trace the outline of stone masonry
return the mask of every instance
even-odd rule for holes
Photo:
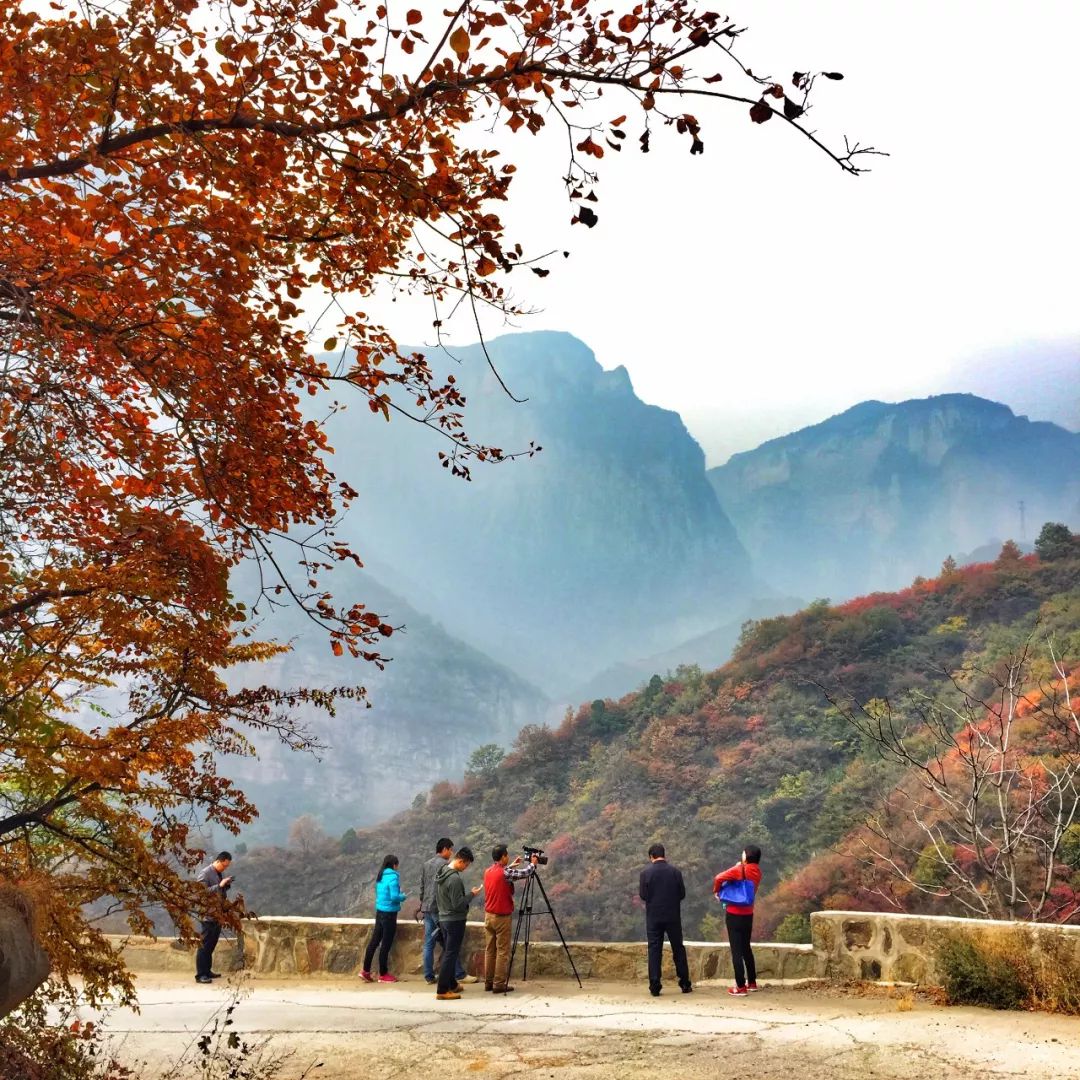
[[[934,985],[941,980],[935,958],[942,943],[958,935],[981,939],[1021,934],[1023,948],[1056,964],[1080,964],[1080,927],[875,913],[829,911],[811,915],[812,945],[753,943],[759,975],[763,980],[850,979]],[[356,977],[374,920],[299,918],[272,916],[246,922],[240,941],[222,940],[215,959],[220,970],[247,970],[256,978],[307,977]],[[570,942],[571,951],[581,979],[643,982],[647,980],[646,944],[642,942]],[[193,956],[174,939],[114,938],[115,946],[123,949],[129,968],[136,972],[193,971]],[[694,981],[732,978],[730,955],[726,942],[687,942],[691,976]],[[392,972],[417,978],[422,974],[421,953],[423,930],[420,923],[401,921],[391,956]],[[529,955],[529,973],[538,977],[573,978],[570,966],[559,942],[532,942]],[[483,975],[483,926],[468,922],[462,958],[471,974]],[[674,982],[669,949],[665,948],[665,979]],[[521,978],[521,955],[515,960],[514,977]]]

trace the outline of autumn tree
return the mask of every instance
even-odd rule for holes
[[[1004,567],[1014,566],[1019,563],[1023,555],[1022,550],[1016,542],[1010,539],[1004,542],[995,562],[995,566]]]
[[[299,703],[328,708],[360,687],[236,688],[222,673],[270,657],[284,646],[261,642],[254,617],[280,603],[298,604],[338,654],[378,663],[391,627],[356,596],[333,597],[326,576],[337,563],[360,560],[334,533],[360,478],[335,476],[320,417],[359,400],[377,417],[406,416],[439,434],[442,465],[464,477],[474,461],[498,462],[533,448],[488,448],[465,433],[459,388],[361,312],[364,301],[383,282],[430,298],[436,334],[455,310],[518,311],[507,282],[550,272],[546,263],[506,235],[497,208],[511,197],[514,166],[491,147],[491,128],[532,134],[553,123],[567,134],[566,191],[574,223],[597,223],[596,161],[671,136],[694,156],[707,148],[706,108],[736,107],[754,124],[785,128],[853,175],[869,148],[829,149],[804,122],[814,91],[840,73],[801,71],[780,82],[740,59],[741,30],[731,19],[672,0],[604,11],[590,0],[469,0],[438,16],[344,0],[61,0],[49,5],[9,0],[0,5],[0,758],[0,871],[38,895],[43,939],[61,976],[81,971],[92,997],[116,982],[130,991],[119,961],[83,916],[84,905],[110,897],[144,931],[146,903],[161,906],[186,934],[207,897],[188,880],[199,858],[191,831],[207,821],[235,832],[255,810],[218,769],[223,756],[251,753],[251,734],[266,731],[301,749],[314,741],[295,721]],[[251,610],[230,593],[230,574],[244,560],[254,565],[261,587]],[[333,324],[311,340],[313,294]]]
[[[968,668],[950,678],[950,692],[934,695],[915,690],[899,702],[832,699],[845,718],[884,759],[905,770],[901,780],[870,815],[851,844],[851,853],[879,872],[882,893],[896,899],[923,897],[944,903],[954,912],[988,918],[1068,921],[1080,914],[1080,893],[1071,886],[1070,846],[1080,824],[1080,715],[1075,698],[1075,678],[1049,639],[1039,651],[1028,645],[986,669]]]
[[[316,851],[329,848],[331,840],[319,821],[313,815],[305,814],[291,822],[288,832],[288,846],[306,855]]]

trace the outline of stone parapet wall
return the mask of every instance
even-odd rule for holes
[[[265,917],[244,924],[241,945],[223,938],[214,959],[219,970],[233,970],[242,966],[256,977],[327,976],[357,976],[375,920]],[[572,942],[568,943],[580,977],[610,980],[647,981],[647,947],[642,943]],[[194,971],[193,955],[172,939],[114,938],[115,946],[123,949],[126,962],[132,971]],[[765,979],[801,980],[816,977],[820,969],[811,945],[754,943],[759,976]],[[390,959],[390,970],[399,976],[422,977],[423,925],[401,920]],[[732,977],[730,953],[726,943],[686,943],[692,980]],[[529,952],[529,974],[539,977],[574,977],[560,942],[532,941]],[[483,977],[484,951],[483,924],[469,922],[461,955],[468,972]],[[665,948],[665,979],[675,982],[669,949]],[[520,977],[522,961],[520,950],[514,966],[514,975]]]
[[[859,912],[822,912],[811,915],[812,945],[753,943],[759,976],[764,980],[853,979],[938,985],[943,979],[936,960],[942,945],[958,936],[982,942],[1021,934],[1025,951],[1057,964],[1080,965],[1080,927]],[[372,919],[265,917],[245,923],[241,940],[223,939],[216,952],[215,965],[221,971],[245,969],[257,977],[356,977],[374,924]],[[570,948],[580,977],[617,981],[647,981],[646,943],[570,942]],[[117,938],[112,939],[133,972],[194,972],[193,954],[170,938]],[[391,971],[400,976],[422,977],[423,925],[401,920],[390,960]],[[733,977],[727,943],[687,942],[691,978],[696,981]],[[533,941],[529,955],[529,973],[538,977],[573,978],[566,956],[559,942]],[[482,976],[484,943],[482,923],[468,923],[461,955],[471,974]],[[664,949],[664,979],[674,982],[669,948]],[[515,961],[514,977],[521,977],[521,955]]]
[[[1054,964],[1070,964],[1080,969],[1080,926],[1068,926],[930,916],[838,911],[814,913],[811,917],[811,932],[814,949],[819,958],[823,975],[830,978],[930,984],[935,986],[943,981],[938,959],[942,946],[958,937],[980,943],[1022,938],[1024,951],[1037,957],[1043,955]]]

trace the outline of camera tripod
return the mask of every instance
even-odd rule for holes
[[[519,902],[517,913],[517,921],[512,944],[508,971],[512,973],[514,960],[520,940],[523,945],[523,956],[522,981],[527,981],[528,959],[532,920],[547,915],[551,916],[554,926],[578,984],[582,989],[582,982],[565,938],[560,927],[538,871],[534,870],[533,874],[526,878]],[[539,909],[535,908],[537,888],[545,906]],[[522,938],[522,929],[524,925],[524,938]]]

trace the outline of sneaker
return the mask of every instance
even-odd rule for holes
[[[388,973],[379,976],[378,981],[381,983],[395,983],[399,981],[395,975]]]
[[[198,975],[194,978],[196,982],[202,984],[209,984],[213,982],[212,978],[210,976],[202,975]]]
[[[430,985],[436,985],[437,981],[436,977],[432,976],[425,976],[425,982]]]
[[[693,993],[693,987],[689,985],[681,988],[681,992],[684,994]]]
[[[479,981],[477,977],[467,974],[458,979],[458,984],[471,984],[476,983]]]
[[[734,987],[728,987],[727,993],[732,996],[748,996],[748,991],[746,987],[740,987],[736,986]]]
[[[746,988],[748,992],[758,992],[759,988],[755,981],[748,983]]]
[[[359,973],[362,980],[368,983],[374,983],[375,979],[370,971],[363,970]]]
[[[449,991],[444,993],[437,993],[435,997],[439,1000],[453,1000],[460,999],[461,995],[460,993],[453,991]]]

